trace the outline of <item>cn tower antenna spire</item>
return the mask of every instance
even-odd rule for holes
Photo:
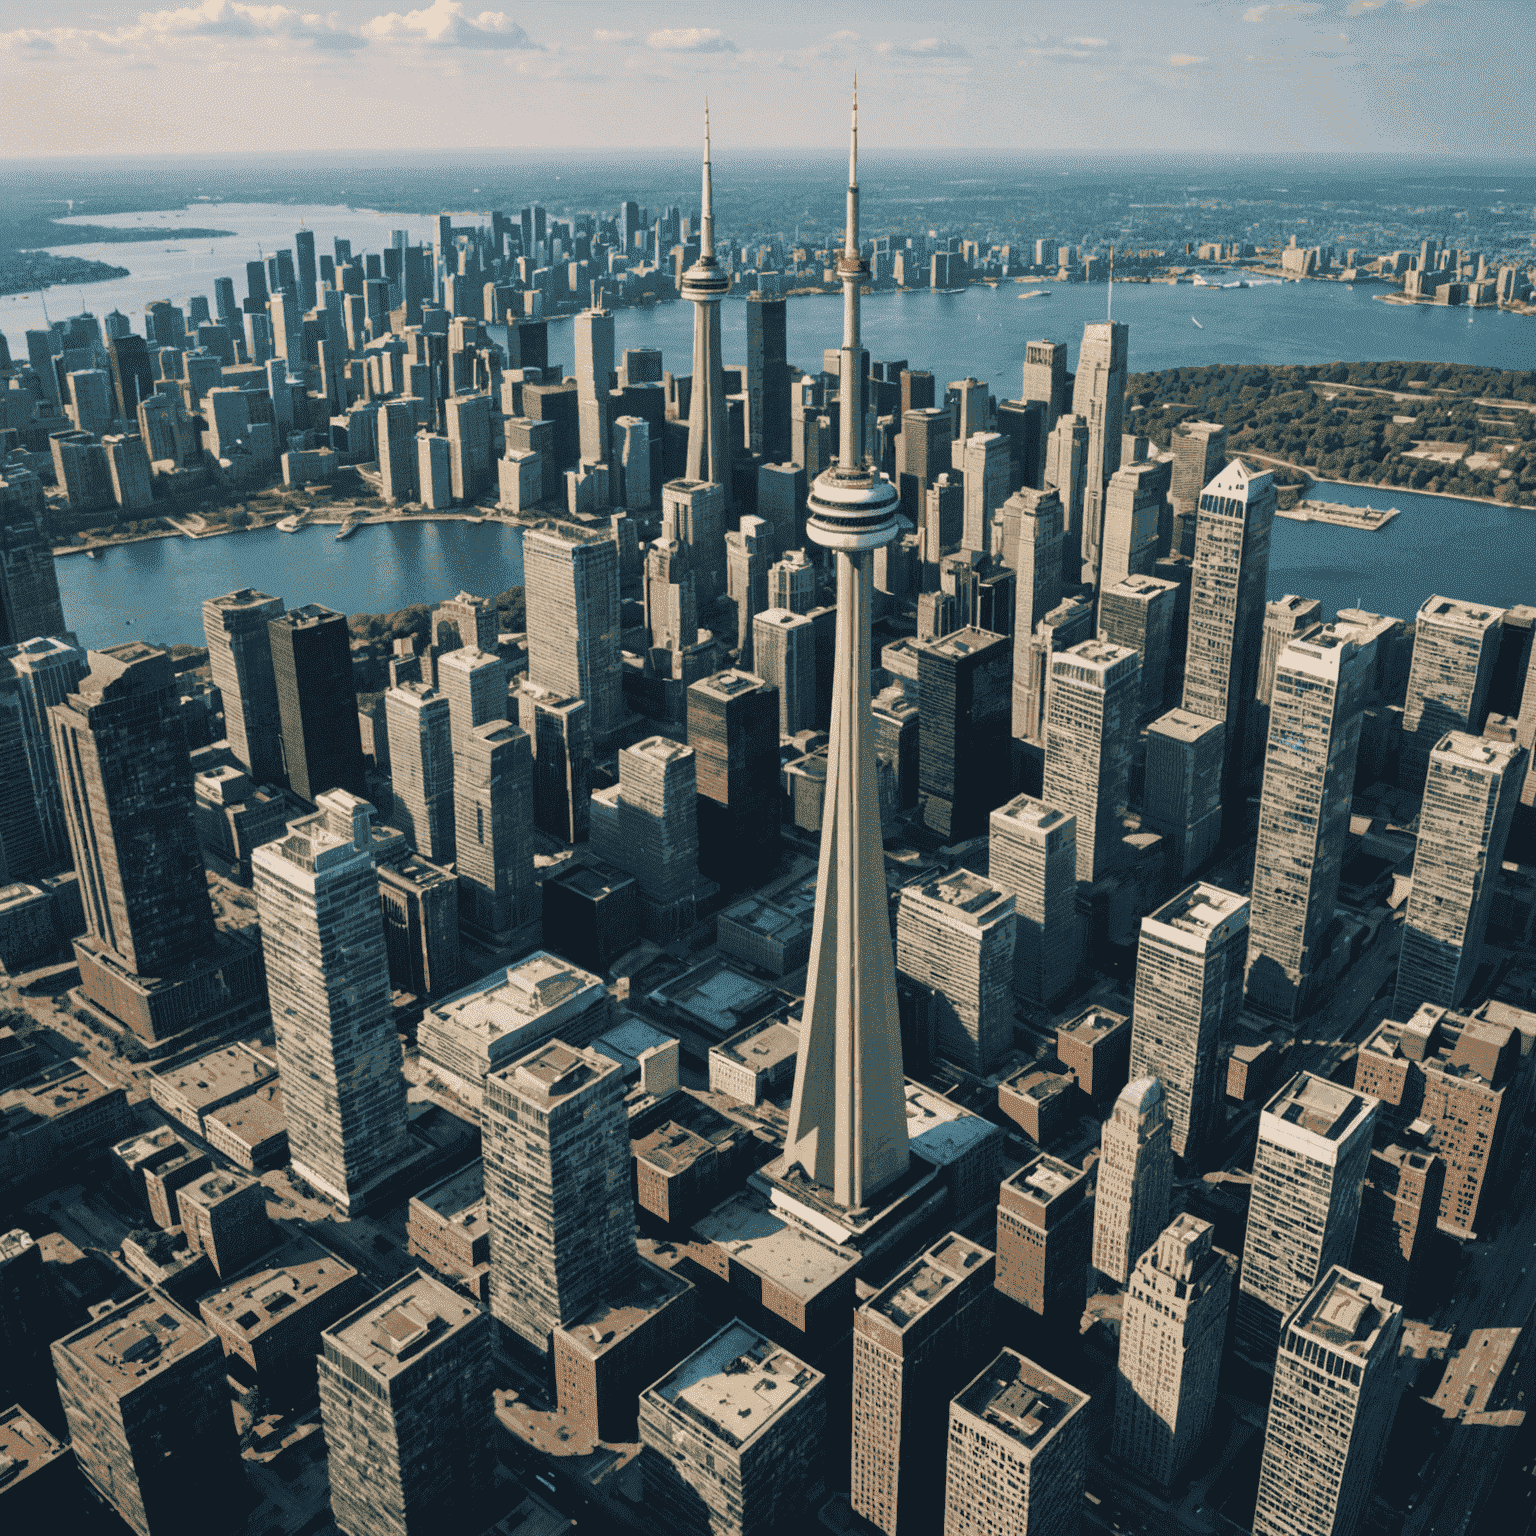
[[[712,202],[712,171],[711,166],[709,104],[705,98],[704,147],[702,179],[701,256],[712,256],[714,252]]]

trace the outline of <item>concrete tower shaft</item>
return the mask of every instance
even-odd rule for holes
[[[714,250],[709,115],[706,101],[700,246],[699,258],[682,275],[681,296],[695,305],[695,314],[687,478],[722,485],[730,498],[730,456],[722,356],[720,302],[730,289],[730,278],[718,263]]]
[[[859,412],[843,410],[839,462],[819,476],[809,499],[808,535],[834,552],[837,568],[836,658],[823,825],[811,957],[785,1164],[797,1164],[842,1207],[856,1210],[905,1172],[909,1163],[899,1022],[880,829],[870,693],[871,551],[895,539],[898,493],[864,458]],[[864,268],[858,253],[855,96],[845,248],[838,261],[845,297],[841,376],[844,402],[858,401],[859,301]]]

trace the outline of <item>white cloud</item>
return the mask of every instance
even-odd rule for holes
[[[1352,0],[1351,4],[1347,7],[1344,13],[1346,17],[1351,17],[1382,8],[1388,0]]]
[[[601,44],[626,44],[635,41],[635,34],[631,32],[596,29],[592,34],[595,41]]]
[[[721,53],[737,51],[736,46],[716,28],[682,28],[653,31],[646,37],[647,46],[655,51],[678,53]]]
[[[137,24],[110,31],[67,27],[0,32],[0,48],[39,54],[58,52],[120,54],[183,39],[207,43],[297,43],[334,51],[350,51],[365,47],[367,40],[356,31],[343,26],[334,16],[303,12],[283,5],[253,5],[234,0],[204,0],[203,4],[140,13]]]
[[[1067,44],[1085,48],[1103,48],[1108,46],[1108,41],[1102,38],[1088,37],[1069,37],[1064,40]]]
[[[1167,61],[1170,65],[1181,68],[1201,64],[1208,62],[1207,56],[1196,56],[1179,53],[1169,55]]]
[[[405,13],[391,12],[376,17],[364,24],[363,30],[369,37],[393,43],[418,43],[437,48],[520,49],[539,48],[523,29],[502,12],[483,11],[477,16],[468,16],[459,0],[435,0],[431,6]]]
[[[933,37],[907,42],[883,41],[877,44],[877,51],[883,54],[917,58],[969,58],[968,50],[961,44]]]
[[[1244,20],[1251,23],[1261,23],[1268,19],[1293,18],[1312,14],[1322,9],[1322,5],[1305,0],[1285,0],[1282,4],[1261,4],[1253,7],[1244,13]],[[1363,0],[1367,4],[1381,4],[1385,0]]]

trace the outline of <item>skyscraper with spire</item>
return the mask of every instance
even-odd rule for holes
[[[803,1020],[784,1167],[798,1167],[846,1210],[866,1207],[873,1196],[907,1171],[909,1160],[895,974],[888,918],[876,779],[870,690],[871,552],[897,538],[898,492],[866,458],[862,413],[842,410],[838,461],[819,475],[808,500],[807,535],[834,553],[837,573],[835,672],[817,894]],[[857,169],[857,101],[855,80],[845,243],[837,263],[844,294],[844,330],[839,362],[842,400],[859,399],[860,291],[869,270],[859,251]]]
[[[682,274],[681,297],[695,304],[694,340],[688,446],[687,479],[721,485],[730,500],[730,452],[727,440],[727,414],[722,358],[720,302],[730,289],[730,280],[717,261],[714,248],[709,120],[706,102],[702,194],[702,211],[699,258]]]

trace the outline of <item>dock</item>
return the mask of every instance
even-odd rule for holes
[[[1321,522],[1368,531],[1378,531],[1399,515],[1399,509],[1395,507],[1384,509],[1346,505],[1307,499],[1302,501],[1293,509],[1279,511],[1276,515],[1293,520],[1307,522]]]

